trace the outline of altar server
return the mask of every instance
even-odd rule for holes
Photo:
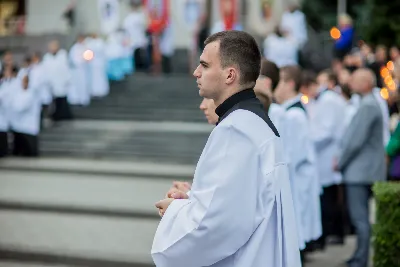
[[[92,97],[103,97],[109,94],[110,87],[109,82],[107,77],[106,64],[107,64],[105,46],[105,42],[95,34],[92,34],[90,38],[87,38],[85,42],[88,49],[87,53],[90,54],[87,56],[92,56],[91,60],[89,60],[89,91]]]
[[[301,70],[295,66],[288,66],[281,69],[280,74],[280,81],[275,92],[275,97],[285,110],[281,126],[281,131],[285,147],[286,156],[289,162],[290,177],[293,191],[296,216],[296,221],[298,225],[300,242],[299,243],[301,249],[304,249],[306,243],[316,239],[321,235],[321,223],[319,214],[320,210],[320,202],[319,198],[320,188],[315,165],[316,160],[315,155],[314,145],[310,136],[311,132],[309,120],[307,116],[306,110],[301,101],[301,95],[299,93],[301,82]]]
[[[0,157],[5,157],[8,153],[8,133],[10,129],[10,106],[11,98],[15,90],[15,85],[18,83],[16,77],[18,70],[9,65],[4,67],[0,80]]]
[[[200,64],[195,71],[200,96],[214,100],[219,119],[209,138],[197,165],[191,190],[188,194],[175,194],[155,204],[163,217],[156,232],[152,248],[152,256],[157,267],[200,267],[204,266],[233,267],[253,266],[296,267],[301,266],[288,170],[278,132],[268,117],[262,105],[255,95],[253,88],[259,75],[261,56],[255,40],[245,32],[235,31],[224,31],[211,36],[205,41],[206,46],[200,58]]]
[[[263,59],[261,65],[260,75],[257,81],[255,88],[256,93],[263,94],[268,97],[270,102],[268,110],[268,115],[278,130],[278,133],[280,130],[280,124],[282,120],[284,114],[284,110],[274,99],[273,94],[279,82],[279,69],[276,64],[270,61]]]
[[[72,105],[81,105],[86,106],[90,104],[90,97],[89,78],[88,76],[89,72],[88,61],[93,59],[93,52],[88,50],[88,48],[85,42],[85,37],[82,35],[78,37],[77,42],[72,46],[69,52],[69,58],[71,69],[72,85],[68,94],[68,102]]]
[[[343,211],[339,202],[339,197],[341,193],[340,185],[342,181],[341,174],[333,170],[332,165],[334,160],[339,152],[339,145],[344,131],[347,103],[340,93],[336,92],[335,89],[338,83],[336,75],[330,71],[324,71],[318,75],[317,80],[319,84],[319,93],[316,100],[314,116],[312,121],[313,129],[312,136],[316,147],[318,162],[318,170],[320,182],[323,188],[323,194],[321,199],[323,227],[323,236],[321,240],[321,245],[325,246],[325,240],[328,235],[334,235],[337,239],[338,243],[344,243],[344,230]]]
[[[69,90],[71,86],[71,75],[69,66],[68,61],[68,55],[65,50],[60,48],[58,41],[52,41],[49,45],[49,52],[44,56],[43,61],[46,71],[55,104],[55,109],[53,115],[52,113],[53,120],[58,121],[63,120],[67,120],[72,118],[70,107],[67,100],[67,95]]]
[[[40,124],[41,102],[37,91],[29,86],[29,76],[25,75],[15,88],[12,96],[10,106],[11,128],[14,133],[14,150],[13,154],[16,156],[20,156],[31,157],[38,156],[39,152],[38,147],[38,136],[40,129]]]

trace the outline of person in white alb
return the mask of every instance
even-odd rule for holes
[[[107,73],[106,69],[107,65],[106,52],[106,48],[105,41],[97,36],[96,34],[92,34],[90,37],[86,38],[85,43],[88,50],[88,53],[92,53],[92,58],[89,57],[88,67],[89,91],[92,97],[103,97],[109,94],[110,88],[109,82],[107,77]]]
[[[307,243],[314,240],[320,236],[322,231],[321,226],[321,219],[317,215],[320,210],[320,193],[321,189],[317,174],[315,149],[312,140],[310,123],[307,112],[301,100],[301,94],[299,93],[301,86],[301,69],[296,66],[288,66],[280,69],[280,81],[274,93],[275,98],[285,111],[281,124],[281,132],[285,147],[285,153],[288,160],[296,214],[296,221],[298,225],[299,233],[299,245],[301,249],[305,249]]]
[[[200,64],[194,72],[199,89],[200,96],[214,100],[219,118],[216,126],[213,130],[198,162],[190,192],[186,193],[178,191],[167,198],[156,203],[162,218],[155,235],[151,252],[156,267],[200,267],[204,266],[225,267],[241,267],[245,266],[258,267],[270,266],[279,267],[297,267],[301,266],[292,196],[287,165],[284,159],[283,145],[278,133],[255,94],[253,89],[259,75],[261,56],[256,41],[247,33],[239,31],[223,31],[210,36],[205,42],[206,46],[200,58]]]
[[[38,136],[40,129],[41,100],[38,91],[29,86],[29,76],[25,75],[15,88],[15,91],[12,96],[10,106],[11,119],[10,121],[12,129],[14,133],[14,155],[17,156],[33,157],[38,156],[39,152],[38,147]]]
[[[342,189],[340,185],[342,181],[341,174],[332,168],[333,162],[339,152],[339,145],[345,128],[346,106],[346,102],[341,93],[336,91],[338,84],[337,76],[329,70],[320,73],[317,78],[319,88],[315,106],[315,115],[312,121],[313,130],[312,135],[316,149],[318,158],[318,169],[320,182],[323,188],[323,193],[321,200],[323,231],[323,235],[319,241],[320,244],[323,248],[329,235],[334,243],[344,244],[344,222],[342,214],[344,213],[341,208],[342,204],[339,202]]]
[[[84,55],[88,48],[85,42],[85,36],[80,35],[75,43],[71,48],[69,52],[69,59],[71,70],[71,85],[70,89],[68,93],[68,100],[69,104],[74,105],[79,105],[86,106],[90,104],[91,96],[90,92],[89,79],[89,68],[88,61]]]
[[[43,64],[46,71],[49,83],[54,101],[54,112],[52,115],[53,120],[58,121],[63,120],[67,120],[72,118],[70,107],[67,100],[67,96],[71,87],[71,73],[68,61],[68,54],[64,49],[60,49],[59,41],[53,41],[49,43],[49,51],[43,58]]]
[[[268,108],[268,115],[275,126],[280,133],[281,124],[285,111],[281,106],[274,101],[273,94],[279,82],[279,69],[276,64],[268,60],[263,59],[261,63],[260,75],[257,81],[256,85],[254,89],[256,93],[262,94],[266,95],[271,103]]]
[[[8,142],[9,138],[8,137],[8,133],[10,129],[10,101],[13,94],[17,79],[15,77],[17,73],[17,69],[9,66],[6,66],[2,71],[0,79],[0,157],[8,156]]]

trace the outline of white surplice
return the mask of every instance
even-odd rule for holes
[[[317,153],[318,171],[320,182],[323,187],[327,187],[333,185],[341,183],[341,174],[333,170],[333,164],[334,160],[337,156],[341,137],[344,131],[345,127],[346,108],[347,108],[346,102],[343,96],[331,90],[325,89],[320,94],[316,102],[314,115],[312,119],[312,137],[314,141]]]
[[[43,61],[44,66],[49,83],[51,87],[51,91],[54,98],[59,98],[66,97],[70,88],[71,78],[71,74],[69,65],[68,60],[68,55],[65,50],[61,49],[55,54],[48,53],[44,56]]]
[[[297,47],[294,41],[287,37],[281,37],[272,32],[264,41],[263,46],[263,50],[265,58],[273,62],[280,68],[285,66],[298,65],[298,52]]]
[[[68,102],[73,105],[89,105],[90,101],[90,93],[88,71],[88,62],[84,58],[84,54],[87,49],[86,45],[82,43],[75,43],[72,47],[69,53],[69,57],[71,64],[71,71],[72,81],[70,90],[68,93]]]
[[[168,208],[157,229],[152,248],[152,257],[157,267],[200,267],[204,266],[223,267],[242,267],[246,266],[257,267],[271,266],[276,267],[301,267],[299,253],[296,226],[287,165],[285,162],[281,139],[276,136],[265,121],[250,111],[239,109],[232,112],[214,128],[198,162],[189,199],[173,201]]]
[[[298,48],[300,49],[304,46],[308,39],[307,27],[307,23],[306,18],[303,12],[299,10],[297,10],[293,12],[286,11],[282,16],[281,20],[280,29],[284,31],[287,31],[292,39],[296,42]]]
[[[10,104],[11,122],[11,126],[12,130],[19,133],[31,135],[35,136],[39,134],[40,130],[40,126],[41,102],[40,96],[37,91],[30,87],[24,90],[21,83],[15,87],[15,91],[11,98]]]
[[[90,38],[86,40],[87,48],[91,50],[94,54],[93,59],[89,63],[89,73],[88,78],[90,81],[89,83],[91,96],[98,97],[103,97],[109,94],[110,87],[108,79],[106,67],[107,63],[106,54],[106,48],[105,43],[102,39],[98,38]]]
[[[288,160],[296,215],[296,220],[299,231],[299,243],[300,249],[305,249],[305,243],[316,239],[320,237],[322,233],[321,219],[320,197],[321,187],[318,178],[316,166],[316,158],[314,145],[311,136],[311,128],[309,119],[304,107],[303,108],[295,107],[289,108],[295,104],[302,105],[301,100],[301,94],[289,100],[281,105],[286,110],[281,125],[281,133],[285,146],[286,156]]]
[[[131,52],[133,53],[136,49],[141,48],[145,48],[148,42],[148,40],[146,36],[146,32],[148,24],[148,19],[143,9],[139,9],[134,11],[133,11],[124,19],[122,27],[129,36]]]
[[[15,78],[7,79],[5,78],[0,80],[0,132],[8,132],[10,128],[11,114],[10,109],[10,104],[13,94],[14,94],[16,85],[18,80]]]
[[[33,87],[33,90],[37,91],[41,102],[43,105],[47,105],[51,104],[52,100],[53,100],[47,75],[45,67],[41,61],[40,63],[34,64],[31,66],[29,74],[29,84],[32,89]]]

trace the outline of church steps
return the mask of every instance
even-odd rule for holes
[[[71,157],[42,157],[35,159],[31,159],[9,158],[0,160],[0,168],[2,171],[13,171],[24,172],[28,175],[32,172],[39,172],[57,174],[70,174],[87,175],[91,177],[98,175],[103,176],[108,176],[121,179],[135,179],[135,177],[144,177],[158,180],[158,179],[171,181],[172,180],[191,180],[195,169],[195,165],[175,164],[168,164],[160,162],[155,163],[147,162],[140,162],[128,160],[114,160],[94,159]]]

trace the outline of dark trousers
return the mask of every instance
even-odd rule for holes
[[[53,102],[54,107],[54,111],[52,115],[52,119],[55,121],[69,120],[72,119],[72,114],[69,103],[68,104],[67,97],[59,97],[54,99],[54,104]]]
[[[148,53],[146,48],[138,48],[136,49],[135,50],[133,56],[134,65],[136,70],[138,70],[147,71],[149,68],[149,60]]]
[[[162,70],[164,74],[170,74],[172,71],[172,61],[170,56],[164,56],[163,54],[162,59]]]
[[[0,132],[0,157],[3,157],[7,155],[8,153],[8,133],[6,132]]]
[[[327,187],[324,187],[322,196],[321,197],[321,207],[322,223],[323,233],[320,242],[324,246],[326,242],[326,238],[329,236],[334,236],[342,240],[344,239],[345,233],[345,217],[344,200],[344,196],[343,187],[339,185],[332,185]]]
[[[14,141],[13,154],[14,156],[31,157],[36,157],[39,155],[38,144],[38,137],[36,136],[22,133],[14,132]]]
[[[364,185],[352,184],[350,185],[346,185],[346,190],[347,204],[351,221],[354,226],[356,231],[357,241],[357,247],[353,255],[349,261],[349,267],[368,267],[369,254],[370,242],[371,228],[369,218],[369,200],[372,194],[370,185]]]

